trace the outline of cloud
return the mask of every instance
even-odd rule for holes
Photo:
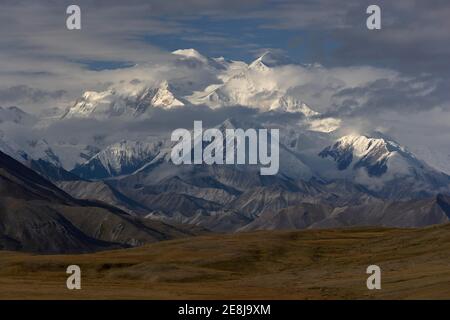
[[[361,86],[357,86],[343,89],[336,92],[333,96],[333,109],[330,113],[336,116],[345,117],[355,116],[364,117],[368,117],[385,112],[394,112],[405,115],[429,111],[435,109],[440,109],[446,111],[450,111],[450,94],[446,83],[429,77],[415,78],[401,78],[387,79],[381,78]]]
[[[18,85],[13,87],[5,88],[0,88],[0,104],[14,104],[19,105],[23,104],[47,102],[55,100],[60,99],[66,95],[66,91],[60,90],[49,91],[36,88],[32,88],[28,86],[24,85]]]

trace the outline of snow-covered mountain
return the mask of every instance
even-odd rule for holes
[[[153,107],[169,109],[186,105],[206,105],[212,108],[241,105],[266,111],[299,112],[309,117],[319,114],[310,108],[307,103],[289,93],[287,88],[279,85],[273,72],[276,68],[294,63],[286,57],[268,51],[248,65],[244,62],[234,61],[229,61],[223,58],[207,58],[194,49],[182,49],[173,52],[177,62],[186,64],[191,67],[202,68],[215,75],[216,81],[198,91],[189,91],[188,86],[183,87],[183,90],[176,90],[169,80],[160,80],[158,85],[147,86],[128,84],[122,84],[118,87],[114,86],[107,90],[99,92],[95,91],[86,91],[67,111],[62,118],[93,118],[106,120],[112,117],[119,117],[134,118],[148,115],[147,111]]]
[[[280,157],[279,155],[280,167],[279,174],[287,176],[293,179],[300,179],[309,180],[313,175],[312,170],[306,165],[302,161],[298,155],[285,145],[280,144],[279,149]],[[172,146],[176,143],[168,140],[159,143],[160,150],[155,157],[136,172],[136,173],[144,171],[149,172],[158,172],[159,177],[158,168],[166,168],[160,172],[164,172],[169,176],[173,176],[177,174],[178,168],[184,170],[183,166],[176,166],[172,164],[171,157]],[[224,138],[226,135],[226,130],[230,130],[256,128],[264,128],[256,124],[246,123],[240,122],[234,119],[227,119],[220,124],[214,127],[222,132]],[[250,146],[244,141],[238,141],[232,145],[227,140],[228,144],[224,142],[221,147],[216,148],[216,152],[223,152],[223,159],[224,163],[227,150],[233,148],[236,155],[238,149],[247,150]],[[260,165],[236,165],[237,170],[247,170],[259,174]],[[194,149],[199,148],[204,150],[208,143],[198,141],[197,145],[193,144],[191,154],[194,155]],[[213,159],[208,158],[209,155],[205,155],[202,162],[209,163],[213,162]],[[166,170],[167,166],[172,167],[171,170]],[[269,141],[268,150],[270,150],[271,146]],[[191,132],[192,136],[195,134]]]
[[[153,160],[160,150],[162,143],[161,141],[146,142],[142,141],[130,141],[124,140],[107,147],[82,164],[72,170],[73,173],[83,178],[92,179],[99,179],[122,175],[131,173],[138,169],[145,164]]]
[[[0,151],[12,157],[22,163],[25,163],[27,159],[27,154],[18,146],[13,142],[9,141],[5,141],[2,139],[0,139]]]
[[[313,110],[305,103],[291,96],[287,95],[283,95],[272,103],[269,109],[271,111],[295,112],[299,112],[308,117],[319,115],[319,113]]]
[[[292,64],[296,64],[293,60],[286,56],[282,54],[275,52],[270,51],[266,51],[249,65],[249,69],[253,70],[262,71],[264,72],[270,70],[271,68],[289,65]]]
[[[19,144],[4,137],[0,139],[0,151],[1,151],[17,160],[22,163],[25,164],[33,160],[43,160],[53,165],[57,166],[61,166],[58,156],[54,153],[52,149],[45,139],[36,139],[38,140],[31,139],[25,142]]]
[[[177,107],[184,106],[184,103],[177,99],[172,92],[168,82],[167,81],[163,81],[157,90],[151,101],[151,105],[155,107],[159,107],[165,109],[169,109]]]
[[[64,169],[62,164],[59,158],[52,149],[45,139],[33,140],[25,141],[23,144],[19,145],[12,141],[0,139],[0,151],[4,153],[39,173],[50,180],[57,181],[62,180],[69,181],[78,180],[79,177],[69,172],[68,170]]]
[[[407,173],[410,167],[425,168],[425,164],[421,162],[412,154],[396,143],[382,138],[372,138],[357,134],[353,135],[347,135],[340,138],[332,145],[324,149],[319,155],[324,158],[330,157],[336,162],[336,166],[339,171],[350,172],[357,170],[361,168],[365,168],[369,177],[379,177],[387,173],[391,175]],[[390,165],[388,169],[388,162]]]
[[[395,142],[384,138],[373,138],[362,135],[348,135],[340,138],[332,145],[327,147],[319,153],[319,157],[331,159],[335,165],[336,171],[329,170],[324,173],[328,177],[349,179],[355,183],[362,185],[382,196],[398,198],[413,198],[422,194],[433,194],[437,192],[448,192],[450,185],[450,177],[434,169],[418,158],[406,149]]]
[[[157,87],[146,87],[129,85],[119,89],[112,88],[102,92],[90,91],[85,92],[80,99],[77,100],[74,105],[67,110],[61,119],[80,118],[94,118],[98,120],[105,120],[117,117],[123,117],[129,119],[140,118],[148,116],[147,112],[153,107],[168,109],[179,107],[184,105],[181,98],[177,98],[168,82],[164,79]]]
[[[213,108],[239,105],[258,109],[264,111],[273,111],[277,110],[286,112],[299,112],[307,116],[317,115],[318,113],[314,111],[304,102],[288,93],[287,88],[283,88],[277,81],[273,69],[274,68],[294,63],[292,61],[282,56],[267,52],[248,65],[242,64],[232,70],[234,72],[227,72],[221,77],[222,83],[210,85],[201,91],[194,92],[190,97],[185,97],[193,104],[205,104]]]
[[[217,70],[222,71],[228,69],[233,62],[229,61],[222,57],[218,58],[210,58],[203,55],[196,50],[191,48],[192,49],[181,49],[173,51],[172,54],[177,57],[177,63],[181,64],[185,64],[191,67],[205,67],[217,71]]]

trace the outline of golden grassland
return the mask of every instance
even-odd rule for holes
[[[0,251],[0,299],[433,299],[450,299],[450,225],[418,229],[393,229],[371,228],[293,231],[265,231],[227,235],[211,235],[160,242],[137,248],[78,255],[40,255]],[[382,290],[369,291],[366,286],[366,267],[372,264],[378,264],[382,270]],[[71,290],[66,289],[66,267],[72,264],[78,264],[82,270],[82,290]]]

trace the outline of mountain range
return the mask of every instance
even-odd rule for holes
[[[432,166],[391,137],[379,132],[350,132],[341,126],[341,119],[323,115],[299,97],[295,90],[284,85],[278,71],[297,62],[274,52],[266,52],[251,63],[206,57],[192,48],[173,51],[174,64],[180,68],[198,69],[207,76],[200,80],[183,78],[157,79],[150,83],[141,81],[119,82],[102,91],[87,90],[65,110],[50,110],[45,116],[29,115],[17,107],[0,108],[0,150],[12,158],[2,154],[2,161],[11,164],[2,180],[2,217],[1,234],[3,247],[58,252],[63,245],[68,251],[136,245],[157,239],[184,235],[206,229],[218,232],[233,232],[255,230],[321,228],[370,225],[405,227],[417,227],[448,222],[450,217],[450,176]],[[254,116],[243,119],[227,116],[207,126],[221,129],[280,128],[280,170],[276,176],[260,176],[258,165],[174,165],[170,159],[170,132],[158,130],[149,133],[139,129],[146,123],[157,124],[161,116],[182,114],[183,110],[231,110],[237,107],[251,110]],[[81,123],[86,129],[91,124],[100,128],[119,123],[129,124],[129,131],[102,135],[94,134],[88,143],[79,141],[78,134],[70,133],[49,139],[43,133],[72,123]],[[7,178],[18,172],[34,178],[33,183],[20,182],[19,198],[6,190],[15,190]],[[6,124],[15,132],[32,127],[40,136],[15,138],[6,128]],[[47,232],[29,239],[24,236],[37,225],[49,225]],[[63,240],[62,234],[70,234],[70,242],[59,245]],[[9,210],[20,211],[22,218],[12,216]],[[17,222],[31,221],[20,229]],[[321,65],[304,65],[305,68],[321,68]],[[41,184],[45,184],[45,197],[41,190]],[[37,210],[35,204],[48,209]],[[33,190],[36,181],[40,191]]]

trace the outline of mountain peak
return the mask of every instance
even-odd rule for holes
[[[159,87],[156,93],[152,99],[151,104],[156,107],[160,107],[168,109],[170,109],[174,107],[184,106],[184,103],[177,99],[170,89],[170,87],[169,83],[165,80],[165,81],[161,82]]]
[[[268,50],[264,52],[261,56],[254,60],[249,66],[250,69],[266,70],[271,68],[276,67],[292,64],[295,62],[285,55],[278,52],[276,52]]]
[[[340,138],[331,146],[324,149],[319,155],[324,158],[329,157],[333,158],[336,163],[339,170],[345,170],[350,167],[356,170],[360,168],[364,167],[370,177],[378,177],[387,173],[390,166],[390,175],[407,174],[408,167],[415,167],[419,170],[423,170],[424,166],[410,154],[399,149],[397,143],[380,138],[374,138],[363,135],[354,134],[350,134]]]
[[[172,54],[179,56],[186,57],[184,58],[196,59],[206,63],[208,59],[195,49],[191,48],[187,49],[179,49],[172,52]]]
[[[169,90],[170,86],[168,81],[166,80],[165,80],[161,82],[159,86],[159,89],[165,90]]]
[[[231,118],[228,118],[220,124],[219,127],[225,129],[236,129],[238,127],[236,123],[235,124],[235,119]]]
[[[18,107],[14,106],[12,106],[4,108],[0,106],[0,123],[3,122],[13,122],[19,124],[28,124],[33,123],[35,119],[33,115],[29,114]]]
[[[383,139],[379,138],[370,138],[364,135],[350,134],[340,138],[336,143],[340,145],[338,146],[343,149],[350,148],[352,149],[355,155],[360,156],[365,154],[371,150],[382,147],[384,148],[387,146],[387,142]]]
[[[283,95],[271,105],[269,110],[276,111],[284,111],[288,112],[297,113],[297,112],[302,113],[305,117],[309,117],[319,115],[319,113],[310,108],[307,104],[300,100],[292,96],[288,95]]]

